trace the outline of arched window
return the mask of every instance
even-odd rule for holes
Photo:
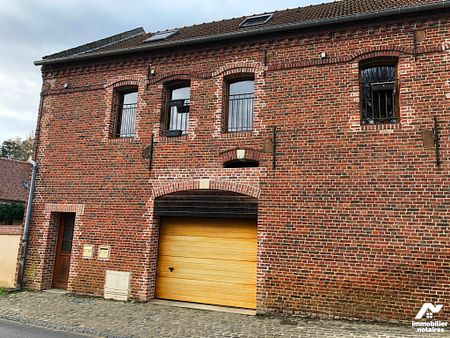
[[[178,136],[182,134],[186,134],[188,130],[189,122],[190,94],[190,82],[181,82],[165,86],[167,100],[165,104],[164,119],[164,134],[167,136]]]
[[[254,92],[254,78],[240,78],[235,80],[227,82],[226,103],[227,103],[226,110],[226,124],[228,132],[234,132],[251,131],[253,128],[253,114]]]
[[[397,58],[378,58],[376,59],[366,60],[360,63],[361,108],[361,118],[362,124],[376,124],[397,123],[399,119],[398,112],[398,97],[397,74]]]
[[[120,87],[114,90],[114,94],[113,117],[113,136],[119,138],[130,137],[134,137],[135,133],[135,128],[137,105],[138,91],[137,87],[131,86],[132,87],[126,86],[128,87]]]

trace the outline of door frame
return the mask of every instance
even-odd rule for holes
[[[44,247],[44,252],[37,257],[37,266],[32,266],[28,259],[25,267],[26,271],[32,270],[36,273],[35,277],[27,277],[26,285],[34,285],[39,289],[43,290],[47,289],[51,289],[53,276],[55,257],[55,251],[59,226],[59,215],[62,213],[75,213],[75,224],[73,240],[73,245],[75,250],[80,244],[79,235],[84,219],[84,214],[85,204],[55,203],[45,203],[42,213],[36,210],[37,214],[33,211],[33,217],[36,229],[43,229],[42,240]],[[76,269],[77,259],[72,259],[69,271]],[[75,274],[69,272],[69,289],[71,289],[72,280]]]
[[[72,254],[74,234],[76,219],[76,213],[62,212],[58,214],[56,244],[54,251],[53,271],[52,273],[51,288],[62,289],[66,290],[69,283],[70,271],[70,266],[72,259]],[[72,232],[70,240],[70,249],[64,253],[63,252],[62,248],[64,241],[64,236],[65,226],[69,216],[73,218]],[[57,271],[61,258],[66,257],[68,256],[67,270],[67,274],[66,279],[64,283],[59,283],[56,281],[57,275]]]

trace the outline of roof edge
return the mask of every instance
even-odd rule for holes
[[[122,37],[117,39],[117,40],[106,43],[90,49],[73,54],[74,55],[72,56],[85,54],[99,49],[119,43],[141,35],[146,34],[144,30],[142,28],[138,28],[128,32],[127,33],[124,37],[122,33]]]
[[[12,158],[0,157],[0,160],[16,163],[21,164],[32,165],[29,162],[21,160],[13,159]]]
[[[299,29],[304,28],[310,28],[327,25],[328,26],[344,23],[356,22],[371,19],[383,18],[397,15],[417,13],[426,11],[450,8],[450,0],[443,0],[438,2],[396,8],[380,11],[354,14],[346,16],[315,20],[305,21],[297,23],[286,24],[268,27],[264,27],[254,30],[238,32],[220,34],[190,39],[157,44],[158,45],[147,45],[104,52],[93,54],[71,56],[47,60],[43,59],[34,62],[34,65],[39,66],[73,61],[77,61],[124,54],[161,49],[180,46],[186,46],[209,42],[220,41],[266,34]]]
[[[66,53],[73,53],[68,55],[60,57],[61,59],[90,52],[103,47],[117,43],[142,34],[146,34],[144,29],[142,27],[138,27],[127,31],[118,33],[110,36],[93,41],[74,47],[63,50],[58,52],[43,56],[42,59],[43,60]]]

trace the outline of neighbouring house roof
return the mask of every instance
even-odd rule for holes
[[[158,32],[146,33],[143,28],[138,28],[87,44],[43,57],[43,59],[34,63],[37,65],[41,65],[93,58],[117,54],[122,54],[140,51],[200,43],[217,40],[226,40],[240,37],[257,35],[298,29],[310,27],[316,27],[351,22],[431,10],[450,8],[450,0],[342,0],[329,3],[276,11],[266,23],[254,26],[240,27],[241,22],[254,15],[178,28],[175,34],[165,34],[168,38],[145,41]]]
[[[28,196],[31,173],[32,168],[30,163],[10,159],[0,158],[0,201],[15,202],[26,202]]]

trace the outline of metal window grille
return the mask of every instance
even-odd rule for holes
[[[120,108],[119,114],[118,125],[119,123],[117,130],[116,137],[133,137],[135,134],[135,125],[137,105],[135,102],[130,104],[122,104]]]
[[[167,114],[168,118],[167,129],[169,131],[181,131],[182,134],[186,134],[188,130],[190,99],[176,99],[167,101]]]
[[[363,84],[362,91],[364,108],[363,106],[363,124],[370,124],[397,123],[396,108],[396,85],[395,80],[391,82],[373,83]]]
[[[253,111],[254,97],[253,93],[245,93],[241,94],[229,95],[228,110],[228,131],[230,132],[251,131],[253,128]]]
[[[388,64],[385,60],[376,59],[364,64],[361,70],[361,88],[362,110],[362,124],[386,124],[398,122],[397,111],[397,92],[396,69],[396,60],[390,60]]]

